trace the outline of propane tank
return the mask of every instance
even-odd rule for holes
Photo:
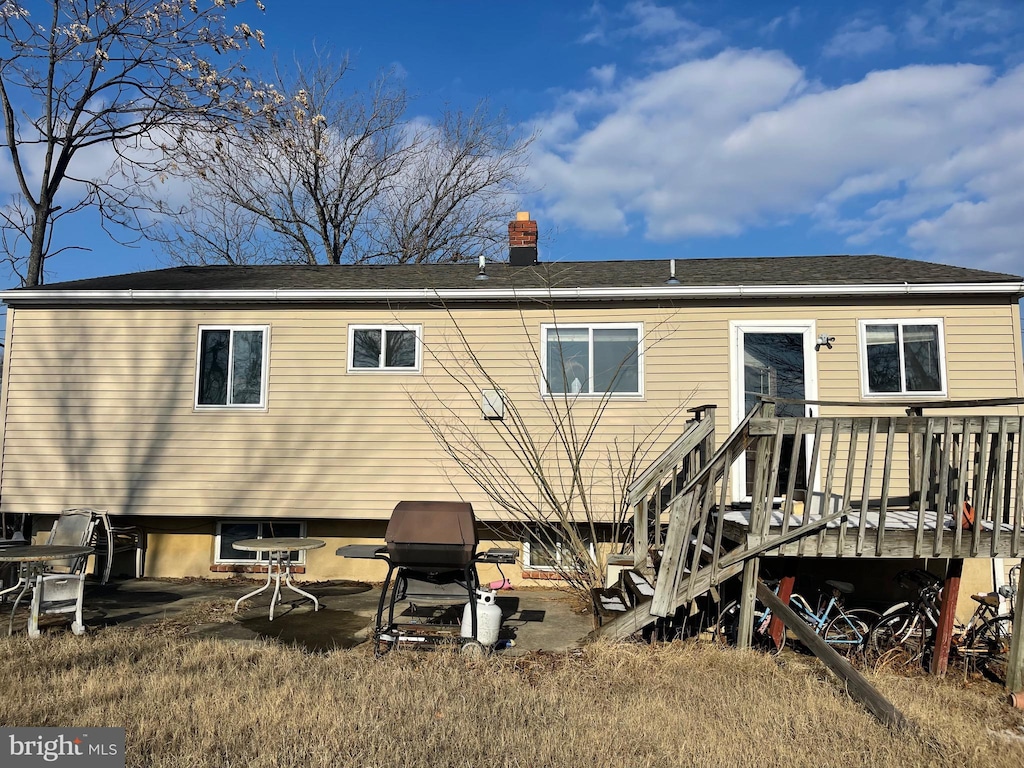
[[[495,604],[496,592],[484,590],[476,590],[476,610],[478,627],[476,639],[484,646],[491,646],[497,642],[502,616],[501,608]],[[470,603],[466,603],[464,608],[460,634],[464,638],[472,638],[472,608]]]

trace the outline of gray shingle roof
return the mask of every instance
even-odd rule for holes
[[[488,281],[477,280],[478,268],[475,264],[445,265],[397,265],[313,266],[293,265],[181,267],[56,283],[25,290],[42,291],[221,291],[271,289],[340,290],[594,288],[639,288],[664,286],[669,276],[669,260],[550,262],[531,267],[512,267],[501,263],[487,264]],[[711,286],[866,285],[1021,282],[1022,277],[928,262],[873,255],[821,256],[694,259],[675,260],[676,276],[682,286],[699,287]],[[10,292],[10,298],[17,299],[17,290]]]

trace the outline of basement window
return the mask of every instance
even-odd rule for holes
[[[526,533],[523,539],[523,556],[522,561],[524,570],[562,572],[582,570],[583,563],[579,561],[580,553],[568,539],[567,535],[556,526],[533,525]],[[596,559],[595,545],[588,533],[579,530],[580,542],[591,559]]]
[[[226,520],[217,522],[217,531],[215,545],[215,564],[268,564],[270,552],[243,551],[234,549],[232,545],[236,542],[248,539],[256,539],[278,537],[305,537],[306,522],[283,520]],[[294,564],[304,564],[305,551],[293,551],[290,558]]]

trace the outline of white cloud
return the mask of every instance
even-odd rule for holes
[[[834,58],[849,57],[863,57],[890,47],[895,43],[895,37],[884,24],[872,24],[863,20],[855,20],[843,26],[824,46],[823,55]]]
[[[1024,67],[997,76],[989,68],[975,65],[911,66],[868,74],[858,81],[830,89],[811,82],[788,57],[776,52],[728,50],[712,58],[687,62],[634,80],[618,76],[617,85],[597,99],[571,94],[541,124],[541,135],[532,172],[550,216],[558,222],[600,232],[623,232],[638,225],[653,239],[730,235],[805,215],[861,246],[883,236],[898,236],[922,252],[965,263],[999,265],[1012,254],[1022,259],[1024,186]]]
[[[92,180],[106,178],[117,159],[117,155],[113,147],[107,144],[97,144],[77,151],[68,169],[68,178],[61,184],[56,203],[66,207],[73,205],[75,201],[87,194],[87,188],[75,179]],[[42,183],[42,170],[45,166],[45,155],[46,149],[43,143],[26,143],[19,146],[19,151],[21,166],[25,170],[27,186],[32,194],[36,195]],[[0,156],[0,195],[20,194],[20,189],[9,153],[5,151]]]
[[[1005,131],[988,142],[962,149],[947,161],[921,175],[918,183],[927,189],[955,189],[959,191],[955,201],[931,215],[922,216],[908,227],[907,234],[912,245],[923,252],[935,254],[947,261],[957,261],[965,255],[965,248],[981,257],[989,268],[1021,273],[1024,228],[1021,224],[1021,213],[1024,209],[1024,126]]]
[[[601,86],[607,88],[611,86],[615,79],[616,65],[613,63],[604,66],[591,68],[589,73],[594,80]]]
[[[651,0],[633,0],[624,5],[620,11],[610,12],[599,3],[595,3],[585,15],[594,21],[594,26],[579,39],[583,43],[615,44],[627,41],[644,41],[648,46],[644,58],[660,64],[673,63],[691,57],[704,50],[721,42],[724,37],[719,30],[702,26],[680,14],[674,7],[659,5]]]
[[[802,21],[802,14],[799,7],[794,7],[785,14],[775,17],[761,27],[758,33],[764,37],[771,38],[784,26],[791,30],[796,29]]]
[[[631,34],[643,38],[650,38],[678,32],[695,26],[679,15],[674,8],[660,6],[649,0],[635,0],[625,5],[625,13],[632,18],[634,23],[627,29]]]
[[[959,41],[970,35],[979,34],[1010,44],[1008,33],[1021,27],[1019,0],[927,0],[916,12],[908,14],[903,28],[911,44],[922,47],[936,47],[951,41]],[[987,45],[994,45],[991,40]]]

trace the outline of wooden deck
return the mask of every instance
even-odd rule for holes
[[[698,407],[684,434],[628,489],[628,502],[634,512],[634,566],[656,576],[652,599],[637,604],[600,628],[598,634],[618,640],[672,615],[684,615],[695,599],[742,572],[738,645],[749,648],[754,620],[755,594],[769,606],[882,722],[899,725],[903,717],[758,578],[760,559],[772,556],[848,558],[948,558],[946,593],[936,635],[933,673],[941,674],[948,654],[959,575],[964,558],[1021,557],[1024,534],[1024,401],[928,404],[928,408],[953,407],[964,410],[1011,407],[1012,413],[985,412],[925,418],[923,406],[907,408],[907,416],[880,415],[775,419],[775,403],[768,399],[749,413],[721,446],[714,446],[714,406]],[[1012,692],[1024,687],[1024,633],[1017,632],[1010,650],[1006,685]],[[730,481],[738,465],[751,471],[749,503],[737,504],[739,485]],[[1016,615],[1024,615],[1024,590],[1017,591]],[[862,403],[827,404],[854,409]]]
[[[957,408],[956,416],[924,416],[924,405],[907,408],[907,416],[877,415],[804,418],[775,418],[773,401],[767,400],[748,414],[723,444],[714,445],[715,406],[698,407],[684,434],[630,487],[628,501],[634,513],[633,565],[653,576],[652,553],[660,563],[652,602],[603,628],[601,633],[620,638],[630,628],[669,615],[763,556],[890,558],[1021,557],[1024,546],[1024,418],[1019,414],[1024,401],[929,404],[928,409]],[[752,490],[748,505],[735,504],[733,476],[741,461],[751,468]],[[864,409],[863,403],[815,403],[821,405]],[[880,403],[869,407],[891,412],[897,405]],[[965,526],[964,517],[973,510],[975,523]]]

